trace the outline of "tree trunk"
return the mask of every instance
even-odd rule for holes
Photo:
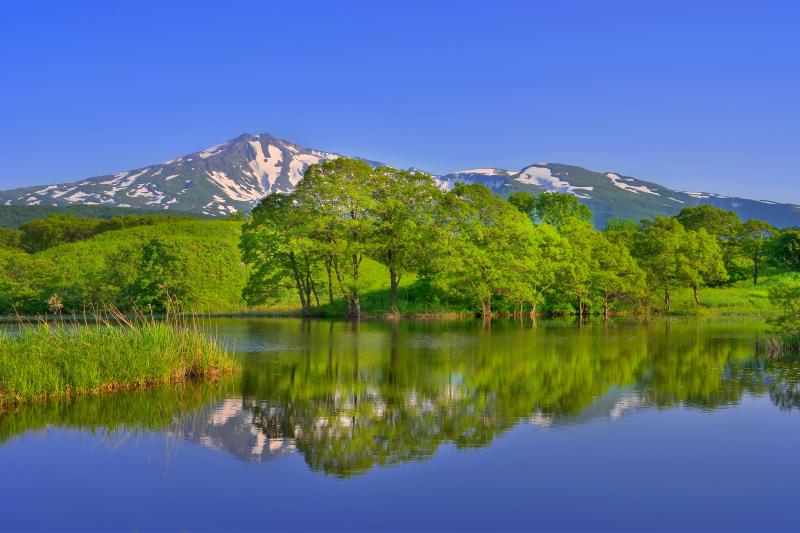
[[[296,262],[293,253],[290,256],[290,262],[295,283],[298,294],[301,301],[301,306],[303,311],[303,315],[306,316],[308,315],[309,305],[306,299],[305,294],[304,288],[301,276],[298,270]]]
[[[351,257],[353,269],[353,285],[350,296],[352,305],[351,312],[351,316],[355,318],[360,318],[361,314],[360,300],[358,290],[359,269],[360,259],[356,254]]]
[[[692,286],[694,299],[696,305],[700,305],[700,301],[698,289],[698,287],[696,284]]]
[[[754,266],[753,279],[754,286],[757,286],[758,280],[759,268],[759,264],[758,262],[754,262]]]
[[[669,311],[671,306],[671,301],[670,296],[669,287],[665,287],[664,292],[664,302],[666,311]]]
[[[492,316],[491,305],[491,300],[487,299],[482,301],[481,306],[481,312],[482,316],[487,317],[488,317]]]
[[[398,313],[398,287],[399,283],[397,274],[396,269],[391,265],[389,269],[390,277],[390,287],[391,307],[391,311],[394,315]]]
[[[333,283],[332,274],[332,268],[330,260],[325,260],[325,264],[327,275],[328,287],[329,303],[332,308],[333,306],[334,299],[333,294],[333,290],[332,281]]]
[[[319,297],[316,288],[316,287],[314,282],[312,278],[310,281],[312,293],[314,297],[316,303],[317,311],[318,315],[321,311],[321,306]]]
[[[608,319],[609,309],[609,302],[608,293],[604,293],[603,306],[603,316]]]

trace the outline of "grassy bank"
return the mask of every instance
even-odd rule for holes
[[[215,340],[188,321],[169,320],[161,321],[142,319],[131,321],[119,315],[115,325],[105,322],[86,325],[64,321],[23,325],[13,331],[9,329],[0,333],[0,404],[23,403],[52,397],[77,395],[153,386],[166,383],[213,377],[234,371],[238,365],[232,356]]]

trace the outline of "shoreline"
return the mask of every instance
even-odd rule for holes
[[[681,310],[633,314],[629,313],[609,313],[608,317],[601,314],[584,315],[553,313],[537,313],[533,316],[528,313],[508,313],[500,312],[485,316],[478,312],[409,313],[365,313],[358,317],[353,317],[343,314],[329,315],[325,314],[305,315],[295,312],[264,311],[224,312],[193,312],[170,314],[152,314],[147,317],[157,320],[166,320],[170,318],[193,318],[208,319],[231,318],[289,318],[315,320],[446,320],[469,319],[534,319],[570,318],[578,320],[633,318],[647,319],[658,318],[706,318],[751,317],[766,318],[774,314],[776,310],[766,310],[754,309],[750,311],[721,312],[705,308],[692,313]],[[30,324],[39,322],[56,323],[66,319],[80,323],[94,322],[98,318],[104,319],[115,316],[104,314],[78,315],[10,315],[0,316],[0,324]],[[123,314],[127,317],[142,316],[134,312]]]

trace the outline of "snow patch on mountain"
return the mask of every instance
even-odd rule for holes
[[[591,196],[582,191],[593,191],[594,186],[575,186],[553,174],[551,169],[547,167],[533,166],[523,169],[515,179],[518,182],[541,187],[546,190],[550,191],[574,194],[579,197],[584,198],[591,198]]]
[[[657,196],[662,196],[659,192],[655,191],[644,185],[638,186],[634,186],[624,182],[627,181],[634,181],[629,178],[626,179],[614,173],[607,173],[606,176],[612,181],[613,185],[621,189],[638,194],[641,193],[649,194]]]
[[[206,172],[210,181],[218,187],[228,198],[239,201],[256,201],[265,195],[263,188],[248,187],[243,183],[238,182],[228,177],[225,172],[212,170]]]
[[[455,172],[452,174],[477,174],[493,176],[498,175],[509,175],[514,173],[508,170],[503,169],[487,168],[475,168],[477,169],[472,169]]]
[[[197,154],[200,158],[205,159],[213,156],[222,153],[222,148],[228,143],[223,143],[208,148],[202,151]]]

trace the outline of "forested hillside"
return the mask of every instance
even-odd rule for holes
[[[113,305],[123,309],[163,310],[169,297],[179,297],[185,308],[200,311],[231,311],[240,309],[241,293],[247,278],[247,269],[241,262],[238,247],[240,222],[221,220],[212,221],[160,219],[163,223],[143,225],[105,232],[82,241],[60,244],[32,253],[13,247],[0,247],[0,312],[38,313],[63,311],[77,313],[93,306]]]
[[[83,218],[106,219],[129,216],[163,216],[191,218],[199,219],[206,218],[204,215],[186,212],[166,212],[162,210],[138,209],[109,206],[82,205],[54,206],[38,205],[34,206],[0,205],[0,227],[11,228],[15,229],[28,222],[53,215],[65,215]]]

